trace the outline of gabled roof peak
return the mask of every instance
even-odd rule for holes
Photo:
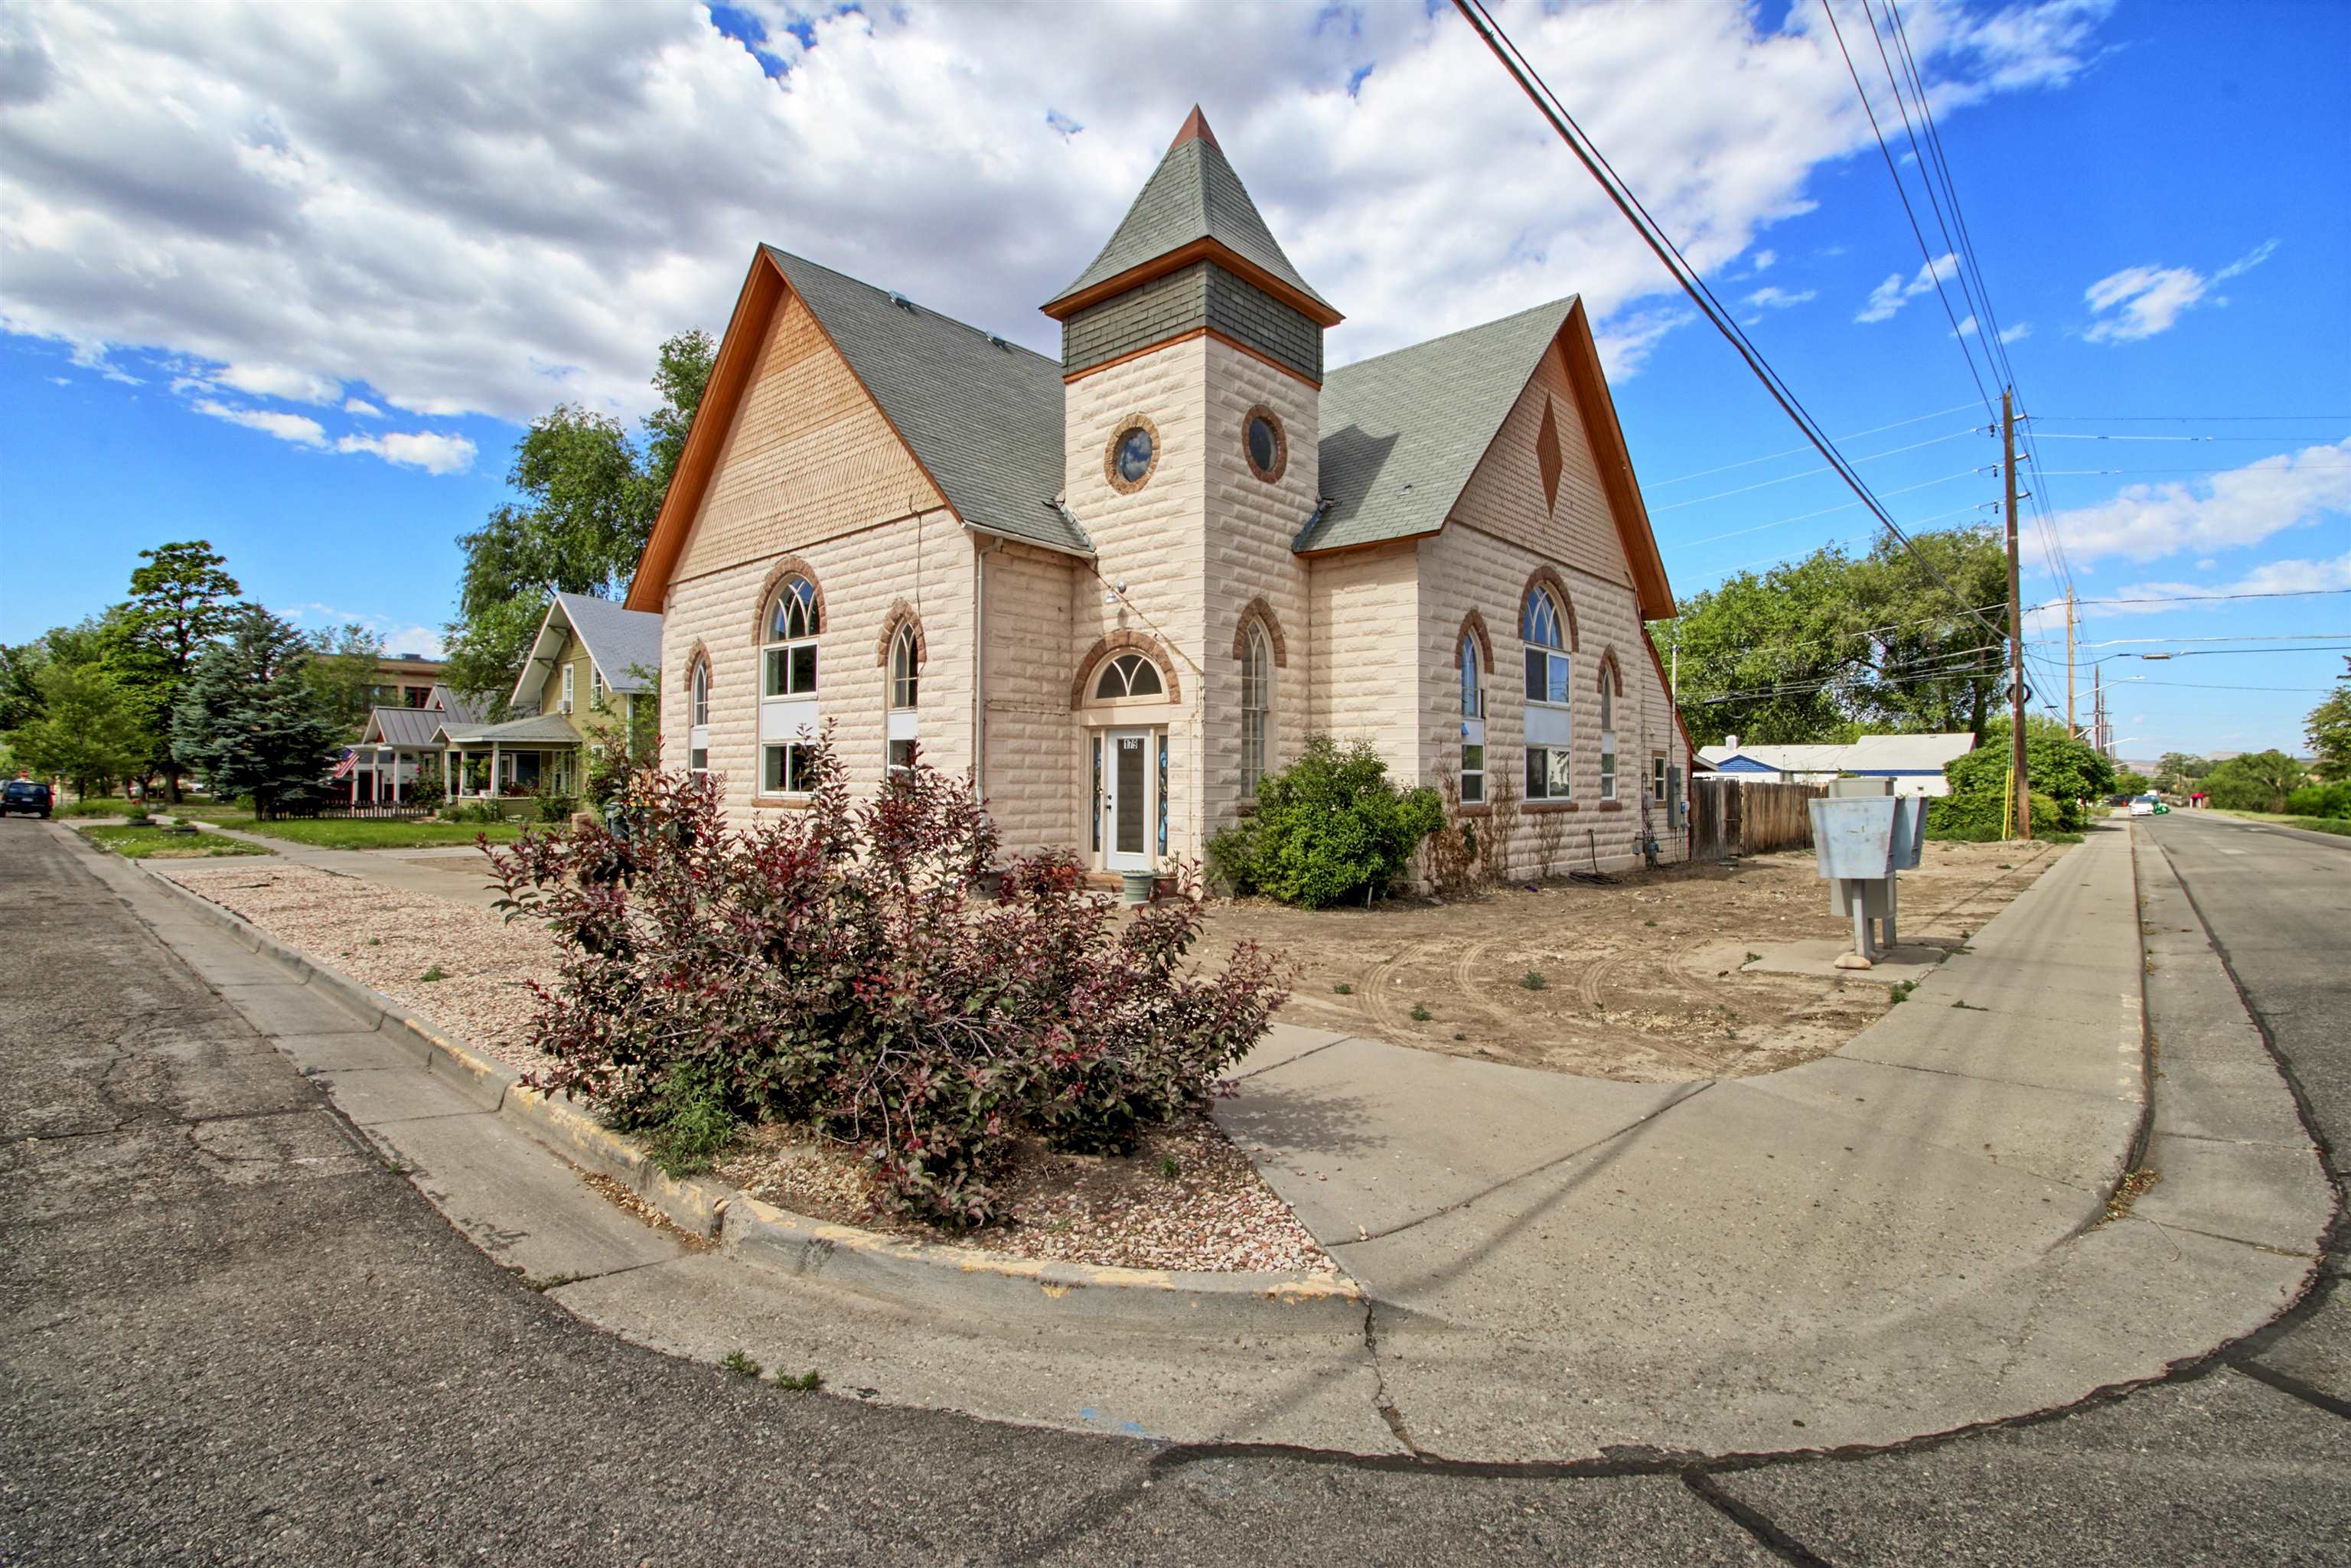
[[[1213,146],[1220,146],[1199,105],[1196,103],[1169,146],[1169,152],[1191,140],[1203,140]]]
[[[1060,319],[1184,266],[1207,259],[1270,294],[1322,328],[1337,325],[1343,317],[1302,278],[1288,259],[1196,105],[1100,254],[1079,277],[1043,306],[1044,313]]]

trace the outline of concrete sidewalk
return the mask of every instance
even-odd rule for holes
[[[2096,1224],[2139,1141],[2148,1092],[2142,1042],[2139,907],[2127,830],[2108,830],[2069,852],[1883,1019],[1830,1057],[1764,1077],[1654,1086],[1577,1079],[1348,1039],[1285,1031],[1217,1115],[1373,1298],[1383,1392],[1420,1448],[1453,1458],[1517,1459],[1634,1447],[1715,1452],[1886,1442],[2067,1402],[2252,1330],[2288,1304],[2310,1270],[2329,1203],[2311,1146],[2166,1143],[2163,1129],[2219,1118],[2217,1078],[2168,1085],[2157,1154],[2176,1166],[2145,1215],[2175,1202],[2178,1222]],[[2213,1019],[2201,1052],[2226,1058],[2229,1125],[2293,1124],[2293,1102],[2220,976],[2201,989]]]

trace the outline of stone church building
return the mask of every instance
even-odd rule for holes
[[[1645,830],[1673,858],[1690,753],[1641,623],[1676,612],[1581,302],[1573,297],[1336,370],[1325,370],[1323,335],[1343,318],[1290,265],[1196,108],[1101,254],[1042,308],[1063,329],[1059,361],[772,246],[757,252],[627,605],[663,613],[660,713],[664,761],[717,774],[738,821],[804,806],[801,736],[830,721],[853,786],[869,789],[914,752],[944,770],[972,770],[1010,850],[1073,845],[1100,871],[1140,870],[1191,856],[1252,804],[1259,774],[1283,767],[1311,733],[1370,739],[1402,782],[1454,780],[1469,813],[1518,798],[1511,867],[1534,872],[1544,843],[1619,865],[1637,860]]]

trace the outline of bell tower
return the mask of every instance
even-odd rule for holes
[[[1290,547],[1316,508],[1324,330],[1343,319],[1290,265],[1196,105],[1100,255],[1042,309],[1062,325],[1065,395],[1065,503],[1096,545],[1100,580],[1081,590],[1073,657],[1084,703],[1109,702],[1110,712],[1086,715],[1090,734],[1119,720],[1116,699],[1098,699],[1092,667],[1109,644],[1161,650],[1181,690],[1161,707],[1166,739],[1167,854],[1194,856],[1250,792],[1255,771],[1277,766],[1304,735],[1308,601],[1305,564]]]

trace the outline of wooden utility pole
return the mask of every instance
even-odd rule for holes
[[[2005,517],[2011,674],[2011,764],[2016,810],[2017,836],[2028,841],[2032,837],[2030,793],[2026,759],[2025,682],[2018,554],[2018,495],[2012,391],[2004,389],[2001,406],[2005,497]]]
[[[2069,737],[2077,739],[2081,737],[2076,723],[2076,686],[2074,649],[2075,619],[2074,592],[2069,583],[2066,598],[2066,630],[2067,692],[2066,717]]]

